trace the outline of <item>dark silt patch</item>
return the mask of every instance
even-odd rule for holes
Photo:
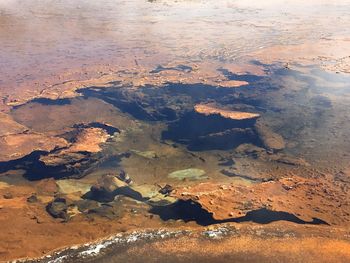
[[[71,104],[71,100],[69,99],[57,99],[41,98],[37,98],[32,100],[28,102],[27,101],[27,105],[29,103],[36,103],[44,105],[58,105],[62,106],[63,105],[67,105]],[[14,109],[21,107],[23,105],[18,105],[20,106],[15,106]]]
[[[163,71],[172,70],[183,72],[185,72],[187,73],[192,71],[193,70],[192,67],[184,65],[179,65],[172,67],[164,67],[160,65],[159,65],[153,70],[149,72],[153,74],[156,73],[158,73]]]
[[[256,75],[248,74],[236,74],[231,72],[226,69],[221,68],[221,69],[218,70],[225,75],[229,80],[244,81],[248,82],[249,83],[253,83],[263,79],[265,77]]]

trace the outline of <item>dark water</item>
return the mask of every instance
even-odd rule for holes
[[[291,222],[299,224],[323,224],[327,225],[327,223],[322,220],[315,218],[311,222],[307,222],[299,218],[292,214],[284,212],[272,211],[265,208],[260,209],[248,212],[245,216],[224,220],[215,220],[211,214],[209,213],[198,204],[190,201],[181,201],[181,200],[171,205],[159,207],[153,207],[149,212],[159,215],[162,220],[177,220],[181,219],[185,222],[194,221],[198,224],[204,226],[232,222],[240,223],[247,222],[252,222],[262,224],[267,224],[273,222],[282,220]]]

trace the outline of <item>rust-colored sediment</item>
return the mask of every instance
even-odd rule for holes
[[[45,151],[50,151],[58,147],[64,147],[68,145],[65,139],[49,136],[43,134],[31,133],[24,133],[22,134],[16,134],[0,137],[0,147],[1,151],[0,156],[0,161],[6,161],[18,159],[27,155],[34,151],[38,150]]]
[[[260,262],[264,263],[279,262],[308,262],[312,263],[327,262],[334,262],[345,263],[350,261],[350,242],[336,239],[311,237],[303,238],[286,238],[256,237],[248,235],[242,235],[244,236],[224,238],[216,241],[212,240],[189,238],[184,237],[180,238],[157,242],[135,247],[120,255],[115,255],[115,258],[123,258],[134,259],[138,255],[142,254],[145,261],[150,262],[157,262],[158,259],[168,258],[167,262],[228,262]],[[134,262],[138,262],[136,258]]]
[[[235,120],[241,120],[258,118],[260,115],[256,113],[243,112],[237,111],[232,111],[218,108],[214,106],[207,104],[199,104],[194,106],[195,111],[201,114],[203,114],[207,116],[209,115],[218,114],[223,117]]]

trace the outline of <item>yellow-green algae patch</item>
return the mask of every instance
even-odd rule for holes
[[[173,172],[168,175],[169,178],[172,178],[180,180],[186,180],[184,179],[193,180],[201,180],[206,179],[209,177],[205,176],[206,172],[204,170],[196,168],[188,168],[190,169],[178,170]]]

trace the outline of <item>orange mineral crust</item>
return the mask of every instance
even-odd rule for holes
[[[236,111],[232,111],[218,108],[214,106],[207,104],[199,104],[194,106],[195,111],[199,113],[207,116],[210,115],[217,114],[223,117],[224,118],[232,119],[233,120],[237,120],[254,119],[260,117],[260,114],[254,113]]]

